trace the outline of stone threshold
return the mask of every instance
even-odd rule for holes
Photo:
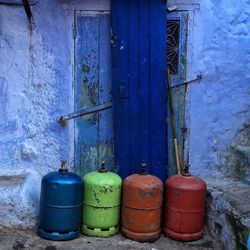
[[[211,236],[222,244],[222,248],[226,250],[247,250],[247,238],[250,231],[250,184],[246,182],[243,182],[225,178],[213,178],[203,178],[206,182],[208,187],[207,208],[207,225],[208,231]]]

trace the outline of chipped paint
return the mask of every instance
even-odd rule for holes
[[[90,73],[90,67],[87,65],[83,64],[82,66],[82,70],[83,74],[86,73]]]
[[[76,63],[75,99],[75,109],[78,110],[92,107],[112,101],[110,90],[111,86],[110,71],[110,34],[105,30],[109,29],[109,15],[101,12],[92,13],[90,16],[88,12],[77,11],[76,16],[76,24],[77,28],[76,39]],[[75,163],[77,170],[82,176],[91,171],[97,169],[101,160],[107,160],[108,166],[113,167],[113,144],[112,109],[108,110],[100,111],[93,114],[86,115],[76,120],[75,125],[75,156]],[[81,65],[77,68],[76,65]]]
[[[228,167],[226,155],[223,155],[240,129],[250,124],[250,100],[249,96],[250,90],[249,78],[247,78],[249,71],[247,65],[250,61],[250,33],[245,31],[249,30],[250,16],[248,12],[250,5],[249,0],[237,1],[223,1],[219,2],[215,0],[202,0],[200,3],[200,10],[193,13],[193,24],[189,31],[190,40],[188,48],[189,66],[189,79],[200,73],[204,76],[198,84],[189,85],[188,108],[187,124],[190,129],[189,152],[190,162],[192,173],[202,176],[222,176],[220,168],[225,166]]]
[[[84,186],[84,190],[83,201],[84,205],[82,213],[82,229],[83,233],[89,236],[97,236],[102,237],[109,236],[116,233],[118,230],[119,216],[120,212],[121,192],[121,186],[122,182],[121,178],[117,175],[113,173],[105,171],[103,172],[98,171],[94,171],[86,175],[83,180]],[[101,169],[105,170],[105,166],[103,164]]]
[[[183,11],[181,12],[171,13],[167,16],[169,20],[180,20],[180,28],[179,49],[178,47],[179,53],[179,60],[178,75],[171,75],[171,85],[176,87],[172,89],[173,101],[173,108],[175,117],[176,131],[177,136],[179,153],[180,164],[182,168],[184,164],[184,147],[185,133],[183,129],[185,126],[185,109],[186,85],[175,86],[186,80],[187,55],[187,44],[188,16],[187,12]],[[168,175],[171,176],[176,173],[176,163],[174,146],[173,139],[173,134],[171,124],[171,118],[170,114],[169,105],[168,106],[168,115],[167,119],[168,129]]]
[[[68,59],[68,51],[71,46],[69,38],[71,34],[71,18],[69,14],[63,11],[57,1],[38,1],[32,8],[35,24],[31,32],[24,10],[13,6],[0,5],[1,24],[0,47],[0,107],[1,111],[0,118],[0,134],[1,138],[0,147],[0,166],[1,170],[0,179],[0,222],[1,226],[29,228],[36,225],[37,221],[41,178],[44,174],[57,169],[61,159],[68,159],[68,130],[61,128],[56,119],[62,114],[69,113],[69,92],[71,81],[71,69]]]
[[[121,223],[122,225],[121,232],[127,237],[134,240],[141,241],[152,241],[158,238],[161,232],[161,220],[163,196],[163,184],[160,179],[154,176],[147,174],[133,174],[126,178],[123,183],[123,195]]]

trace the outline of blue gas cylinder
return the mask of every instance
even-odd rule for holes
[[[247,243],[248,250],[250,250],[250,234],[249,232]]]
[[[81,222],[82,191],[82,181],[81,177],[73,173],[68,172],[65,166],[66,161],[62,161],[60,170],[56,172],[52,172],[46,175],[42,179],[41,187],[40,206],[40,211],[39,215],[40,219],[38,228],[37,232],[40,237],[51,240],[69,240],[74,238],[78,236],[80,232],[79,230]]]

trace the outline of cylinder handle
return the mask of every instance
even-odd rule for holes
[[[68,170],[66,167],[66,162],[68,161],[64,160],[61,160],[61,165],[59,171],[62,172],[67,172]]]
[[[146,169],[147,165],[144,161],[141,165],[141,170],[140,174],[143,175],[147,175]]]
[[[181,174],[184,176],[188,176],[186,177],[191,176],[190,172],[189,171],[189,167],[190,167],[189,163],[186,162],[184,165],[183,173]]]
[[[101,162],[101,166],[99,170],[100,173],[106,173],[107,171],[106,167],[106,163],[107,162],[103,161]]]

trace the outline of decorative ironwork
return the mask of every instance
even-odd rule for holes
[[[176,75],[178,74],[179,54],[179,50],[180,30],[180,21],[178,20],[168,20],[167,23],[167,59],[168,65],[170,72],[171,75]]]

